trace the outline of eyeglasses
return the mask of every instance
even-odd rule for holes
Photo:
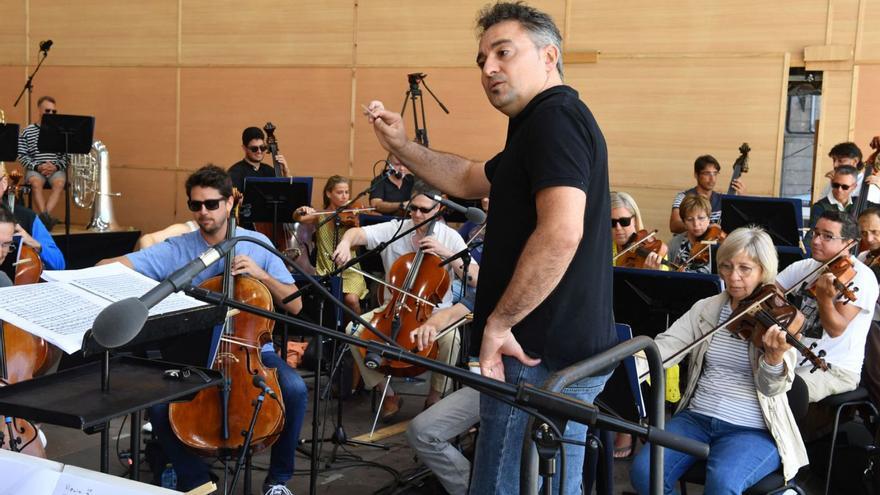
[[[192,200],[187,200],[187,205],[190,211],[195,212],[201,211],[203,205],[207,210],[217,210],[222,202],[226,200],[226,198],[220,198],[218,199],[210,199],[202,201]]]
[[[55,109],[46,109],[44,112],[44,114],[57,114],[57,110]]]
[[[628,227],[631,225],[634,215],[633,216],[617,218],[611,218],[611,223],[613,229],[619,225],[622,227]]]
[[[747,265],[739,265],[735,267],[730,263],[724,262],[726,263],[718,263],[718,272],[727,276],[735,272],[740,276],[744,278],[749,277],[752,273],[754,271],[755,267]]]
[[[264,152],[268,150],[268,146],[263,145],[261,146],[250,146],[246,147],[252,152],[255,153],[260,152]]]
[[[436,205],[428,208],[420,207],[411,204],[407,207],[410,212],[414,212],[418,211],[422,213],[423,214],[428,214],[432,212],[436,207]]]
[[[845,184],[835,182],[831,182],[831,187],[835,189],[841,189],[844,191],[846,191],[853,187],[853,185]]]
[[[833,240],[846,240],[846,238],[838,236],[834,236],[833,234],[826,232],[821,232],[813,229],[812,234],[813,238],[821,238],[824,242],[829,242]]]
[[[719,175],[719,172],[717,171],[703,171],[698,174],[701,176],[710,176],[714,177]]]

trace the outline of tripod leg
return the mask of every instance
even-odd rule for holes
[[[384,387],[372,426],[370,433],[370,439],[373,435],[374,434],[379,417],[381,414],[382,409],[390,383],[391,377],[390,375],[386,375],[386,378]]]

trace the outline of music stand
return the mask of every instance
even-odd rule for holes
[[[292,221],[294,211],[299,207],[309,205],[311,201],[312,177],[249,177],[245,179],[242,204],[240,210],[241,223],[250,223],[263,222],[272,223],[273,233],[277,232],[277,226],[281,223],[287,223]]]
[[[18,124],[0,124],[0,161],[16,161],[18,158],[18,148],[19,130],[20,128]]]
[[[95,122],[95,118],[91,116],[83,116],[56,114],[44,114],[41,121],[37,147],[40,152],[61,153],[66,156],[71,153],[76,154],[88,154],[92,148]],[[70,258],[70,197],[69,193],[70,187],[70,176],[65,182],[65,257]]]
[[[727,195],[721,195],[721,225],[723,230],[728,233],[739,227],[750,225],[757,225],[763,227],[771,237],[775,245],[796,247],[800,246],[800,230],[803,225],[801,200],[792,198],[779,198]]]

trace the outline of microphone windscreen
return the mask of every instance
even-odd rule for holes
[[[92,334],[96,342],[106,348],[118,348],[128,343],[141,331],[148,316],[149,311],[144,303],[136,298],[127,298],[109,305],[98,314],[92,326]]]

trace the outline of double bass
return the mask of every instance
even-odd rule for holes
[[[430,359],[436,359],[438,351],[436,341],[420,351],[410,340],[409,333],[422,324],[431,316],[433,309],[442,299],[448,290],[451,282],[446,268],[439,265],[443,260],[438,256],[420,251],[406,254],[397,259],[388,272],[387,282],[400,290],[393,290],[390,298],[383,311],[375,313],[371,323],[374,328],[397,343],[400,347]],[[394,360],[384,360],[360,347],[366,367],[377,369],[388,375],[400,377],[412,377],[424,373],[424,369],[408,363]],[[381,339],[368,330],[361,334],[362,339],[384,343]],[[427,225],[426,237],[432,235],[437,220],[436,218]]]
[[[265,400],[256,423],[250,447],[254,453],[272,445],[284,427],[285,413],[276,370],[263,365],[260,355],[262,345],[270,341],[274,321],[242,312],[226,319],[217,355],[212,367],[222,372],[224,379],[221,387],[202,390],[189,402],[171,404],[169,408],[169,420],[175,434],[184,444],[205,456],[219,456],[244,448],[244,432],[249,429],[255,400],[261,391],[252,385],[255,376],[259,376],[276,392],[277,400]],[[250,276],[242,275],[225,277],[221,275],[210,278],[200,285],[206,289],[223,292],[237,300],[270,311],[274,308],[272,297],[266,286]],[[227,238],[234,237],[239,192],[234,190],[236,200],[235,213],[228,218]],[[230,253],[226,259],[226,274],[231,274],[231,265],[234,254]]]

